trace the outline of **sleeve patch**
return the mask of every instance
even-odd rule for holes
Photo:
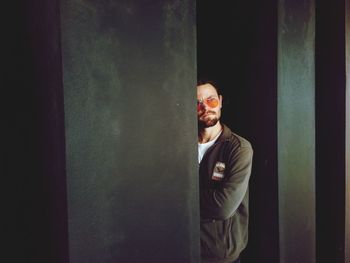
[[[225,167],[225,163],[220,162],[216,162],[211,179],[213,180],[220,181],[224,178]]]

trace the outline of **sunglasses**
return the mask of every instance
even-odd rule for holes
[[[219,104],[219,100],[216,98],[211,97],[211,98],[204,99],[204,100],[202,99],[197,101],[197,111],[201,111],[204,104],[211,108],[214,108],[218,106]]]

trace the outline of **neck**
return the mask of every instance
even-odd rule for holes
[[[198,142],[200,143],[204,143],[208,142],[212,140],[221,132],[222,128],[222,127],[219,121],[215,124],[215,125],[211,127],[199,128],[198,133]]]

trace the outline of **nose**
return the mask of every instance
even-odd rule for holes
[[[198,101],[197,106],[197,110],[200,111],[206,111],[206,110],[208,106],[202,101]]]

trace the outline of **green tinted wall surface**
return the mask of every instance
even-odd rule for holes
[[[315,109],[314,39],[315,35],[314,1],[304,1],[280,0],[278,12],[279,19],[278,34],[278,146],[279,202],[280,248],[280,263],[291,262],[308,263],[315,262]]]
[[[195,90],[196,77],[195,54],[195,10],[194,1],[131,1],[64,0],[61,4],[62,43],[65,113],[67,176],[70,262],[199,262],[199,219],[197,193],[197,168]]]

